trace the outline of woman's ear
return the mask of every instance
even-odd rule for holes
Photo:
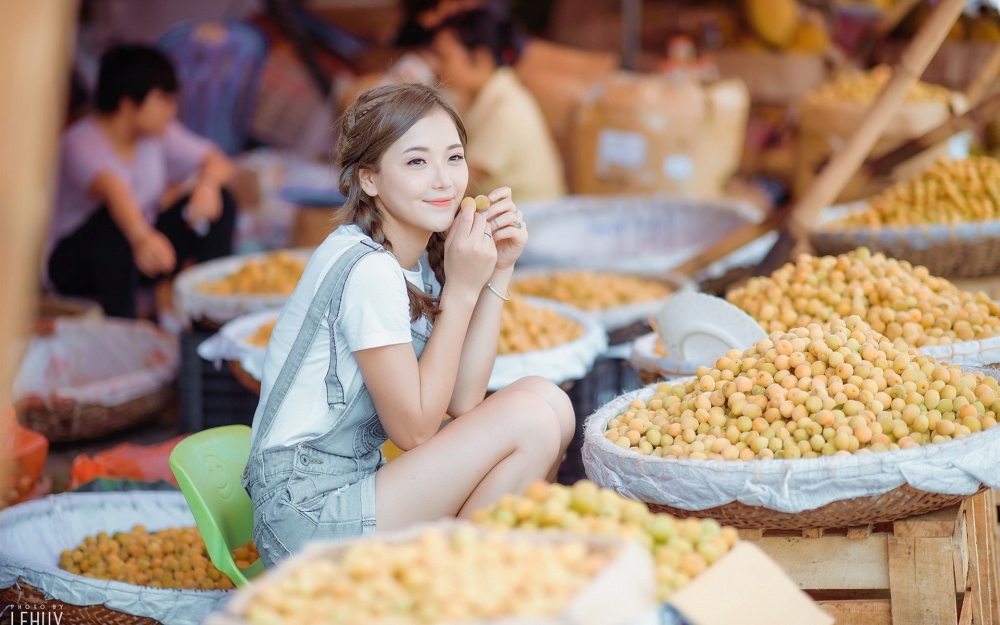
[[[361,168],[358,173],[359,177],[359,181],[362,189],[369,197],[376,197],[378,194],[378,188],[375,179],[375,172],[368,168]]]

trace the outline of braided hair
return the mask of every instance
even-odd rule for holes
[[[339,190],[346,198],[344,205],[339,209],[335,218],[336,223],[352,223],[358,225],[364,233],[391,252],[392,246],[384,231],[384,219],[373,198],[363,191],[360,181],[360,170],[365,169],[377,171],[382,157],[388,148],[400,138],[416,123],[434,110],[443,110],[454,120],[463,147],[467,142],[467,133],[456,109],[436,88],[418,84],[403,83],[380,86],[361,93],[345,111],[339,121],[336,163],[340,169]],[[412,322],[425,315],[433,322],[439,312],[439,301],[406,280]],[[446,278],[444,271],[444,248],[445,234],[436,232],[431,235],[426,251],[428,263],[439,283],[443,286]]]

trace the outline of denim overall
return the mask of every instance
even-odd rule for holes
[[[281,559],[298,552],[310,541],[352,538],[374,532],[376,524],[375,493],[375,473],[385,463],[380,447],[387,439],[370,394],[360,377],[346,395],[336,372],[338,346],[334,329],[339,318],[343,292],[350,272],[363,257],[375,253],[385,253],[384,249],[369,240],[363,240],[342,254],[325,277],[310,306],[302,326],[268,397],[253,442],[242,482],[253,503],[254,515],[253,538],[265,566],[269,568]],[[330,367],[325,381],[329,404],[336,414],[333,426],[325,435],[294,446],[261,451],[260,444],[266,437],[320,325],[321,318],[328,312],[331,340]],[[419,359],[428,338],[411,329],[413,347]],[[423,258],[423,276],[426,292],[431,292],[430,272]],[[295,418],[291,413],[282,418]]]

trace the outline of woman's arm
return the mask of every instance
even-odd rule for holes
[[[356,351],[354,355],[383,426],[394,443],[403,450],[411,449],[431,438],[437,431],[454,394],[463,348],[477,301],[496,264],[496,249],[491,238],[483,234],[488,226],[486,217],[472,209],[463,209],[448,234],[445,244],[445,268],[448,278],[441,295],[441,309],[422,355],[418,362],[411,345],[401,344]]]
[[[136,265],[147,276],[152,277],[172,271],[176,264],[176,253],[168,239],[148,223],[129,186],[110,170],[103,170],[94,177],[87,190],[88,195],[96,199],[107,207],[113,221],[131,245]]]
[[[485,285],[481,291],[463,344],[457,382],[447,414],[457,417],[470,411],[482,402],[487,391],[487,386],[496,358],[502,311],[505,302],[499,295],[508,296],[514,264],[527,241],[527,231],[522,223],[519,229],[512,224],[521,223],[509,188],[503,187],[492,192],[489,197],[494,203],[486,213],[487,218],[491,225],[498,252],[497,263],[488,283],[494,290]]]

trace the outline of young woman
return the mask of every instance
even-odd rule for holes
[[[254,419],[251,453],[243,481],[254,503],[254,540],[267,567],[313,540],[346,538],[448,516],[465,516],[538,479],[553,476],[574,431],[574,412],[566,394],[543,378],[526,378],[484,399],[496,353],[501,314],[514,264],[528,240],[527,229],[506,187],[491,192],[492,207],[484,213],[458,208],[468,182],[464,127],[454,108],[437,90],[419,84],[382,86],[361,94],[341,118],[337,160],[341,191],[347,198],[337,228],[317,249],[278,320],[267,349],[260,402]],[[385,465],[380,449],[387,436],[407,453]],[[445,413],[455,420],[440,429]]]
[[[102,57],[94,101],[95,113],[72,125],[61,141],[58,189],[46,247],[46,278],[61,294],[96,298],[108,316],[135,317],[137,286],[174,274],[188,258],[200,262],[231,254],[237,206],[223,187],[234,170],[229,159],[209,141],[188,130],[176,121],[178,84],[170,60],[156,49],[138,44],[114,47]],[[185,192],[177,192],[182,182],[189,181]]]

